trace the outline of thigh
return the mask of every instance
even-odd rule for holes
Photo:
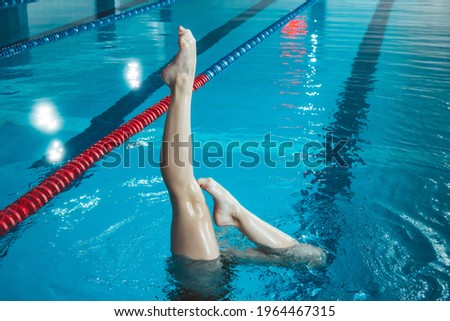
[[[192,259],[210,260],[215,259],[219,256],[219,251],[209,210],[201,190],[197,193],[179,193],[176,195],[171,195],[171,199],[173,210],[173,215],[171,231],[171,247],[172,253],[179,255],[183,255]]]

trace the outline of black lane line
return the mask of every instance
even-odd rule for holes
[[[160,75],[165,66],[165,64],[148,76],[142,83],[139,89],[130,92],[118,100],[115,104],[99,115],[93,118],[89,127],[79,134],[70,139],[65,144],[67,160],[77,155],[108,134],[124,123],[124,118],[132,112],[143,103],[151,95],[163,86]],[[197,54],[200,55],[209,49],[229,33],[263,10],[276,0],[261,0],[256,4],[219,27],[210,32],[197,42]],[[43,166],[49,166],[44,157],[31,165],[31,168]]]
[[[332,171],[326,171],[327,175],[333,172],[332,176],[338,175],[339,179],[325,180],[324,183],[331,183],[332,187],[330,190],[334,195],[340,192],[350,191],[351,185],[351,174],[349,170],[354,163],[364,163],[360,157],[358,151],[359,136],[366,127],[367,116],[370,106],[366,100],[368,95],[374,88],[374,84],[376,80],[374,76],[376,72],[382,44],[389,17],[395,0],[381,0],[378,5],[362,41],[360,45],[352,66],[351,74],[345,83],[344,90],[339,96],[338,106],[338,110],[333,117],[335,119],[326,130],[333,132],[333,140],[348,140],[348,143],[342,148],[341,153],[345,162],[349,165],[348,167],[334,166]],[[325,177],[317,177],[320,179]]]
[[[330,164],[320,171],[308,171],[314,175],[312,184],[318,186],[317,191],[309,195],[308,190],[301,191],[302,197],[293,207],[300,213],[313,210],[315,213],[314,220],[311,225],[316,226],[325,245],[333,254],[341,234],[341,226],[345,223],[345,219],[334,202],[338,194],[349,199],[352,197],[351,185],[353,176],[350,169],[359,163],[364,164],[363,160],[359,155],[361,150],[359,137],[367,125],[367,116],[370,106],[366,100],[368,95],[374,88],[376,68],[381,51],[382,43],[390,14],[395,0],[380,0],[374,13],[354,59],[350,75],[344,85],[344,89],[340,94],[337,102],[338,110],[333,116],[334,120],[325,130],[332,133],[334,144],[339,140],[348,141],[340,151],[343,160],[347,163],[348,167],[344,167],[337,164]],[[322,154],[324,162],[326,157]]]

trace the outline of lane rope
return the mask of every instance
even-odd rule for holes
[[[83,32],[114,24],[119,21],[134,17],[162,7],[167,7],[173,4],[177,0],[163,0],[158,2],[142,6],[132,9],[124,11],[120,13],[111,15],[85,23],[68,28],[64,30],[41,36],[28,40],[23,41],[4,47],[0,49],[0,59],[4,59],[15,55],[29,49],[58,41],[69,37],[78,35]]]
[[[170,96],[166,96],[157,103],[138,115],[103,138],[71,160],[17,200],[5,208],[0,213],[0,235],[4,235],[14,228],[18,224],[36,212],[62,191],[70,184],[84,173],[96,162],[102,158],[111,151],[122,144],[131,137],[139,132],[166,112],[169,106],[170,100]],[[307,9],[314,4],[317,0],[306,0],[306,2],[265,29],[235,49],[212,65],[202,73],[195,78],[193,86],[193,91],[197,90],[218,74],[291,20],[303,11]]]

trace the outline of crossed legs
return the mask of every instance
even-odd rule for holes
[[[195,179],[192,164],[192,152],[190,115],[192,92],[196,63],[196,45],[194,37],[189,30],[179,27],[179,51],[177,55],[162,73],[162,78],[171,91],[171,99],[165,125],[161,155],[161,170],[163,178],[168,189],[173,210],[173,215],[171,231],[171,249],[173,254],[179,255],[198,260],[211,260],[219,257],[219,250],[213,227],[210,213],[203,194],[202,188],[214,197],[214,220],[217,226],[235,226],[246,236],[260,248],[272,250],[280,250],[296,248],[301,255],[295,255],[297,260],[319,264],[323,263],[324,255],[322,250],[307,244],[300,244],[291,237],[262,220],[247,210],[224,188],[212,179]]]

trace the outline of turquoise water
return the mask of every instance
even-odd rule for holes
[[[228,264],[220,280],[216,299],[235,300],[448,300],[450,279],[449,180],[450,38],[449,5],[443,0],[424,3],[416,0],[344,1],[321,1],[296,19],[300,21],[291,34],[278,31],[194,94],[192,127],[199,142],[261,142],[269,132],[275,142],[295,142],[283,157],[273,150],[270,155],[276,166],[261,163],[248,169],[238,165],[246,157],[234,149],[231,166],[208,167],[203,163],[196,168],[196,176],[211,176],[224,185],[250,210],[299,240],[324,247],[330,254],[326,269],[313,270],[246,264]],[[155,11],[98,31],[92,31],[0,61],[0,125],[1,207],[10,204],[54,169],[44,157],[54,138],[63,143],[66,157],[73,156],[168,93],[156,75],[176,51],[176,27],[181,24],[192,29],[199,46],[198,73],[300,4],[296,1],[227,1],[177,1],[171,8]],[[100,162],[72,186],[11,233],[0,239],[0,298],[6,300],[158,300],[190,298],[174,281],[169,245],[171,207],[158,167],[139,167],[139,146],[158,156],[164,116],[114,152],[124,161],[113,169]],[[307,143],[324,144],[327,131],[332,133],[335,140],[348,140],[340,152],[348,167],[325,161],[326,148],[309,149],[308,156],[313,163],[287,168],[286,163]],[[42,102],[56,108],[61,127],[49,133],[30,121],[34,106]],[[252,245],[232,229],[215,229],[222,248],[243,247]],[[132,61],[139,62],[143,83],[134,90],[124,74]],[[196,149],[196,158],[201,160],[202,149]],[[123,155],[130,155],[128,166]]]

